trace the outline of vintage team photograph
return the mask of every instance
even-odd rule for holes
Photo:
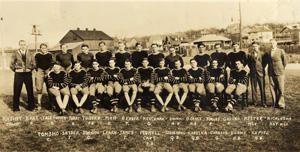
[[[204,0],[150,0],[140,1],[122,0],[106,1],[102,0],[82,1],[12,1],[0,0],[0,137],[0,151],[143,151],[249,151],[296,152],[300,150],[300,2],[293,0],[286,1],[274,0],[216,0],[212,1]]]

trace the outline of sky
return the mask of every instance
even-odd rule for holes
[[[23,39],[30,43],[34,43],[34,37],[31,33],[33,24],[37,24],[42,36],[38,36],[38,43],[47,42],[51,47],[57,44],[69,30],[83,29],[88,28],[91,30],[95,28],[104,32],[112,37],[116,36],[120,38],[156,34],[172,33],[182,31],[214,27],[219,28],[225,28],[232,23],[231,19],[233,18],[233,22],[239,22],[239,5],[238,1],[230,0],[223,1],[217,0],[210,1],[206,0],[192,0],[188,1],[176,0],[128,1],[124,0],[104,1],[71,1],[67,0],[55,1],[6,1],[0,0],[0,15],[3,19],[0,23],[1,30],[0,35],[0,47],[18,47],[18,41]],[[296,22],[300,21],[300,1],[294,0],[282,1],[284,0],[264,0],[263,2],[256,0],[241,0],[242,18],[242,24],[246,25],[258,23],[275,22],[279,23]]]

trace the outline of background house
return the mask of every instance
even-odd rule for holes
[[[218,43],[220,43],[225,49],[230,47],[232,42],[229,38],[213,34],[209,35],[205,35],[200,38],[193,41],[191,42],[196,45],[203,44],[205,45],[207,50],[211,50],[214,49],[214,45]]]
[[[249,34],[248,39],[248,43],[250,43],[254,41],[257,42],[263,43],[267,43],[273,38],[273,34],[272,29],[271,31],[268,27],[264,26],[255,26],[247,33]]]
[[[284,27],[280,33],[282,34],[282,38],[283,37],[290,40],[291,42],[295,44],[299,44],[300,42],[300,24],[294,24],[292,25],[288,25]]]
[[[82,44],[86,44],[89,45],[90,52],[94,54],[96,54],[99,49],[99,43],[100,41],[104,41],[106,44],[108,49],[112,51],[114,50],[114,39],[108,35],[101,31],[97,31],[95,28],[92,30],[88,30],[88,28],[84,29],[86,30],[80,30],[78,27],[77,30],[70,30],[59,42],[59,43],[50,50],[53,54],[54,55],[58,54],[60,51],[61,50],[60,47],[61,44],[67,44],[69,49],[73,54],[75,58],[76,61],[77,59],[77,54],[81,52],[81,46]]]

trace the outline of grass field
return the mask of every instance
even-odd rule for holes
[[[69,112],[68,116],[58,117],[56,112],[46,109],[48,100],[46,93],[43,98],[43,109],[38,112],[30,112],[25,109],[27,99],[25,89],[23,86],[21,111],[17,113],[12,113],[13,72],[3,69],[0,73],[1,88],[0,93],[0,113],[1,117],[0,124],[0,151],[300,151],[300,107],[299,103],[300,99],[300,70],[286,70],[286,89],[285,93],[286,105],[286,109],[282,110],[271,108],[272,107],[265,108],[250,106],[242,110],[239,104],[234,113],[227,113],[204,111],[196,113],[189,110],[182,112],[178,112],[171,108],[169,112],[165,113],[158,112],[152,113],[147,109],[143,109],[143,113],[138,113],[134,112],[129,114],[120,109],[116,114],[110,113],[108,109],[101,109],[100,113],[93,115],[86,110],[84,114],[80,115]],[[267,95],[268,105],[272,105],[268,86],[267,88]],[[95,119],[93,120],[83,120],[83,115],[87,119]],[[193,118],[195,120],[187,120],[186,117]],[[55,120],[59,118],[68,120]]]

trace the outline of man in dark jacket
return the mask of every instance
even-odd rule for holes
[[[14,80],[13,105],[13,111],[20,111],[19,106],[20,100],[20,96],[22,88],[23,83],[24,83],[27,91],[28,99],[28,110],[33,111],[35,107],[34,100],[33,91],[32,72],[35,68],[36,66],[34,57],[32,53],[27,50],[26,40],[20,40],[19,43],[20,49],[19,49],[12,55],[10,65],[10,69],[14,72],[15,72]]]
[[[258,43],[254,42],[252,44],[253,49],[249,52],[248,57],[248,65],[250,69],[250,73],[249,74],[251,82],[252,98],[253,103],[254,105],[259,104],[257,93],[257,83],[259,86],[261,98],[261,105],[262,107],[266,107],[266,103],[265,86],[265,70],[264,70],[266,66],[265,56],[264,52],[261,51],[260,52]]]

